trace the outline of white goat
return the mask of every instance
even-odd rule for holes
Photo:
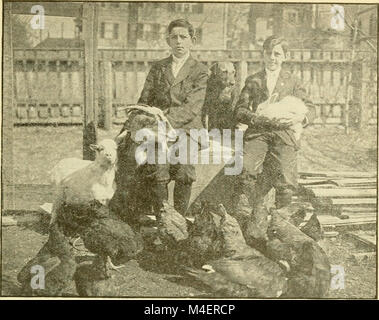
[[[117,145],[115,141],[111,139],[104,139],[99,144],[91,145],[91,149],[97,152],[95,161],[91,161],[74,158],[70,158],[62,159],[51,171],[51,180],[56,189],[56,193],[52,211],[51,225],[56,221],[56,214],[61,205],[65,204],[83,204],[91,202],[93,200],[97,200],[105,206],[113,196],[115,191],[115,184],[114,182],[117,158]]]

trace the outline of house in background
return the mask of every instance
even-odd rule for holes
[[[304,39],[304,35],[311,29],[310,21],[312,21],[312,5],[304,4],[252,4],[250,13],[249,26],[253,45],[256,49],[260,49],[265,39],[273,34],[285,37],[293,48],[300,48]]]
[[[182,18],[188,19],[194,26],[197,39],[196,48],[211,49],[223,49],[225,46],[225,31],[223,25],[223,18],[225,14],[225,4],[195,3],[141,3],[103,3],[99,4],[99,38],[98,42],[99,48],[121,48],[152,49],[167,48],[165,37],[166,37],[167,24],[172,20]]]
[[[48,39],[74,39],[78,38],[78,31],[75,24],[75,18],[71,17],[53,16],[45,16],[44,20],[45,28],[43,29],[32,29],[31,24],[33,15],[15,14],[13,19],[18,19],[19,23],[22,23],[24,27],[24,31],[30,43],[31,47],[37,47]],[[49,40],[50,46],[55,44]]]
[[[377,34],[377,5],[338,5],[318,4],[313,6],[313,11],[317,23],[314,27],[322,32],[326,33],[328,37],[327,41],[323,44],[323,48],[332,49],[352,49],[353,31],[351,27],[355,19],[357,20],[358,34],[356,47],[361,50],[368,50],[370,49],[365,40],[369,40],[376,48]]]
[[[167,49],[165,38],[168,23],[172,20],[180,18],[187,18],[195,28],[197,40],[196,49],[226,49],[226,5],[213,3],[161,3],[133,2],[127,3],[105,2],[98,4],[98,48],[119,49],[125,48],[136,49]],[[71,39],[80,38],[81,19],[80,4],[63,3],[58,5],[49,3],[18,3],[14,8],[14,12],[18,17],[25,16],[21,20],[25,31],[32,40],[31,46],[35,47],[44,41],[43,47],[57,44],[58,40],[44,42],[48,38],[59,39]],[[45,7],[45,28],[41,30],[33,30],[30,26],[30,21],[33,16],[30,9],[36,4]],[[70,17],[64,17],[65,12],[69,12]],[[60,44],[65,42],[60,40]]]
[[[329,49],[346,50],[351,49],[352,37],[352,30],[344,20],[345,18],[350,25],[356,16],[359,30],[358,40],[369,39],[376,48],[377,30],[377,5],[345,5],[317,4],[252,4],[250,13],[249,26],[252,41],[254,48],[260,48],[264,40],[269,36],[273,34],[280,35],[286,38],[292,48],[321,49]],[[359,41],[358,47],[363,50],[369,49],[365,41]],[[337,13],[338,7],[341,12]]]
[[[335,28],[332,22],[336,16],[336,11],[331,4],[278,4],[262,3],[258,4],[218,3],[129,2],[130,3],[102,2],[98,4],[98,48],[111,49],[168,49],[165,39],[167,24],[172,20],[185,17],[194,25],[197,39],[195,48],[209,50],[236,49],[260,49],[265,39],[272,34],[278,34],[287,38],[292,48],[347,50],[351,48],[353,34],[350,27],[345,23],[342,28]],[[80,5],[75,3],[63,3],[59,5],[48,3],[15,3],[13,11],[19,19],[17,29],[24,29],[30,47],[62,46],[65,42],[56,39],[80,39],[81,16]],[[349,24],[357,16],[358,36],[358,49],[369,50],[368,40],[373,48],[377,46],[377,5],[339,5]],[[45,30],[33,30],[29,23],[32,18],[31,7],[36,4],[45,6]],[[80,42],[71,41],[70,45],[80,44]],[[70,17],[63,16],[68,13]]]

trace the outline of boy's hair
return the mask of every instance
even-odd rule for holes
[[[273,35],[273,36],[268,37],[264,42],[263,45],[263,51],[272,51],[273,47],[280,44],[283,50],[284,54],[286,54],[288,50],[288,43],[284,38]]]
[[[173,28],[178,27],[182,27],[187,29],[189,34],[191,37],[191,39],[194,35],[194,29],[191,23],[184,19],[176,19],[178,20],[171,21],[169,25],[168,26],[168,34],[170,34]]]

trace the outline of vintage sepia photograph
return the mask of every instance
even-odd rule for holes
[[[149,298],[338,299],[377,299],[377,256],[378,98],[377,91],[378,5],[373,3],[252,2],[102,1],[2,1],[1,233],[1,298],[8,298]],[[161,313],[152,306],[145,314]]]

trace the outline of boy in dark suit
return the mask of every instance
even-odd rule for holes
[[[276,191],[276,207],[280,208],[290,204],[293,192],[297,186],[297,151],[300,145],[291,129],[275,130],[258,130],[253,120],[257,117],[255,113],[259,104],[265,101],[270,97],[277,94],[277,102],[288,96],[294,96],[303,100],[308,108],[308,112],[305,116],[298,114],[288,114],[287,118],[277,119],[281,124],[290,126],[302,123],[304,127],[315,118],[315,110],[306,98],[306,92],[298,79],[289,72],[282,69],[282,64],[285,60],[288,47],[284,39],[272,35],[263,43],[263,53],[265,69],[247,78],[236,106],[235,113],[236,121],[248,126],[244,136],[244,169],[239,180],[239,194],[244,193],[248,198],[251,206],[255,208],[262,204],[263,198],[273,186]]]
[[[190,129],[198,129],[203,128],[201,117],[201,111],[205,96],[208,73],[207,67],[192,57],[190,51],[196,40],[193,26],[186,20],[180,19],[171,22],[168,27],[168,35],[166,40],[172,51],[172,55],[153,64],[148,74],[138,103],[156,107],[162,110],[174,129],[184,129],[187,135],[187,144],[189,145],[189,135]],[[162,202],[168,198],[167,184],[171,180],[175,180],[174,195],[174,208],[183,215],[186,211],[190,199],[192,183],[196,180],[195,167],[189,164],[168,164],[147,165],[148,173],[141,177],[145,186],[152,190],[151,195],[154,199],[154,206],[157,210],[162,206]],[[145,188],[144,193],[148,192]]]

